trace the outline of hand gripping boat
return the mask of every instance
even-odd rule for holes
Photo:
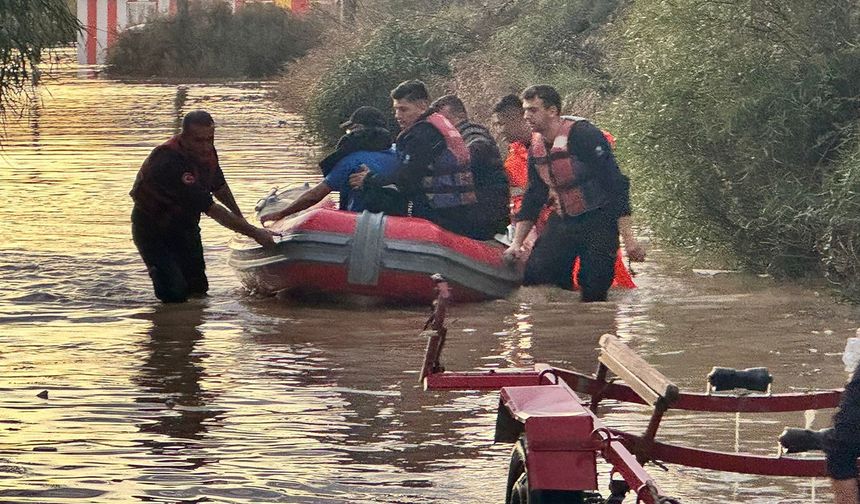
[[[442,274],[458,291],[460,301],[477,301],[504,298],[521,284],[521,272],[501,258],[504,247],[500,243],[476,241],[444,230],[424,219],[388,216],[366,212],[358,213],[335,210],[330,202],[323,202],[310,209],[278,221],[270,228],[281,233],[275,249],[267,250],[245,236],[236,236],[231,240],[229,262],[247,289],[265,294],[284,292],[300,295],[308,294],[356,295],[408,303],[430,303],[435,297],[434,284],[429,275],[436,273]],[[258,204],[258,216],[271,213],[295,196],[296,188],[279,193],[273,192]]]
[[[671,444],[659,440],[657,434],[663,415],[673,410],[758,413],[799,411],[837,407],[843,390],[839,389],[789,393],[771,393],[773,378],[765,367],[740,370],[716,367],[708,375],[706,393],[684,392],[615,336],[607,334],[600,338],[597,373],[588,374],[538,363],[534,368],[467,372],[446,371],[440,361],[447,334],[444,320],[450,295],[444,280],[437,277],[439,295],[434,304],[434,311],[421,334],[427,343],[420,379],[427,390],[499,390],[500,400],[495,432],[495,441],[513,443],[506,488],[506,504],[619,504],[626,502],[653,504],[679,504],[678,500],[664,495],[658,484],[643,467],[646,463],[668,463],[713,470],[755,475],[807,477],[820,477],[828,475],[824,457],[798,458],[784,455],[819,449],[829,432],[788,428],[780,435],[777,456],[746,453],[731,453]],[[606,425],[598,415],[600,402],[606,399],[642,404],[654,409],[644,434],[625,432]],[[597,456],[604,458],[620,478],[610,478],[608,499],[597,493]],[[742,389],[760,394],[740,393],[714,394],[714,392]],[[621,381],[610,380],[610,374]]]

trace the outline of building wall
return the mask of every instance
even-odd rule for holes
[[[142,24],[156,15],[168,15],[176,12],[176,0],[77,0],[77,16],[84,28],[78,35],[78,63],[82,65],[104,65],[106,50],[116,37],[117,33],[128,27]],[[306,12],[309,8],[309,0],[197,0],[203,2],[213,2],[228,1],[235,10],[250,2],[275,3],[300,13]]]

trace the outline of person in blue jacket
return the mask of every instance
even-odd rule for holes
[[[399,166],[399,160],[392,147],[391,133],[387,128],[387,120],[383,113],[374,107],[362,106],[355,110],[347,121],[340,125],[345,131],[345,135],[341,137],[334,151],[319,163],[324,178],[322,182],[309,189],[281,211],[263,216],[263,221],[274,221],[312,207],[334,190],[340,193],[339,209],[355,212],[367,210],[395,215],[405,215],[408,201],[392,188],[378,188],[373,191],[354,190],[348,182],[350,175],[365,168],[382,176],[390,176]]]

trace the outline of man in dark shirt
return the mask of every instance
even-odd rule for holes
[[[832,480],[832,486],[835,498],[835,504],[858,504],[860,500],[858,496],[858,476],[857,461],[860,456],[860,366],[854,372],[850,381],[846,386],[841,399],[839,409],[834,416],[834,425],[832,431],[825,438],[824,443],[828,472]]]
[[[540,85],[527,88],[522,95],[524,116],[533,131],[528,160],[528,185],[517,220],[513,243],[504,254],[511,259],[518,259],[524,254],[523,243],[545,204],[551,203],[556,211],[549,219],[545,230],[538,239],[526,265],[524,284],[554,284],[566,289],[572,289],[572,265],[578,256],[581,264],[579,280],[582,301],[606,301],[607,292],[613,280],[620,222],[629,225],[629,180],[620,172],[608,142],[600,130],[585,120],[572,121],[561,117],[561,99],[557,91],[550,86]],[[625,246],[631,260],[644,260],[644,251],[632,235],[625,233]]]
[[[444,116],[456,126],[470,151],[472,170],[477,198],[483,223],[482,225],[493,229],[495,233],[505,233],[509,220],[509,182],[506,176],[502,159],[497,143],[486,127],[470,121],[465,105],[459,97],[449,94],[435,100],[429,107]]]
[[[214,121],[208,112],[199,110],[188,113],[183,120],[181,133],[153,150],[144,162],[138,173],[130,194],[134,202],[132,214],[132,236],[152,280],[156,296],[163,302],[185,302],[189,296],[204,295],[208,289],[199,225],[200,213],[205,213],[225,227],[250,237],[265,247],[273,247],[274,243],[271,231],[253,226],[244,219],[227,184],[220,166],[214,146]],[[213,195],[228,207],[214,203]]]
[[[413,80],[400,83],[391,93],[396,120],[402,129],[396,140],[396,150],[401,166],[389,177],[364,170],[350,176],[350,184],[357,189],[364,189],[366,185],[383,186],[393,183],[412,204],[411,215],[426,219],[448,230],[474,239],[489,240],[495,235],[495,228],[484,223],[475,192],[474,179],[471,171],[469,152],[456,128],[445,118],[429,108],[430,102],[426,86],[422,81]]]

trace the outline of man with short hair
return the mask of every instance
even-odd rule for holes
[[[471,165],[483,226],[493,229],[494,233],[504,233],[508,224],[509,204],[509,183],[505,173],[498,146],[488,129],[481,125],[470,121],[465,105],[457,95],[449,94],[436,99],[429,107],[447,118],[459,131],[470,152]]]
[[[531,138],[531,130],[523,116],[522,101],[515,93],[504,96],[493,108],[493,126],[498,131],[501,138],[508,143],[508,154],[503,165],[509,184],[511,215],[518,213],[528,184],[528,171],[527,167],[528,153],[528,148]],[[548,206],[536,222],[537,234],[541,231],[550,211]]]
[[[383,176],[390,176],[399,166],[399,162],[392,148],[392,140],[385,115],[375,107],[363,106],[355,110],[347,121],[340,125],[346,132],[340,139],[334,151],[319,163],[324,179],[320,183],[306,191],[294,201],[281,211],[261,216],[263,222],[274,221],[306,209],[316,204],[333,191],[340,192],[339,209],[348,211],[359,212],[366,210],[395,215],[405,215],[408,201],[394,189],[377,188],[373,191],[352,190],[348,182],[349,175],[366,168]]]
[[[574,259],[579,257],[581,265],[579,280],[582,301],[605,301],[613,279],[620,225],[628,255],[634,261],[644,260],[644,249],[639,245],[630,228],[629,182],[618,167],[608,141],[600,130],[585,120],[574,120],[561,118],[561,97],[552,86],[538,85],[526,89],[521,96],[525,120],[533,131],[528,158],[528,185],[517,220],[513,243],[504,254],[514,260],[524,254],[523,243],[544,205],[551,201],[556,212],[550,217],[528,260],[523,284],[554,284],[566,289],[572,289],[571,275]]]
[[[474,239],[485,240],[492,239],[495,230],[481,222],[481,213],[477,203],[474,180],[470,165],[469,151],[457,129],[443,116],[430,109],[429,93],[424,82],[417,80],[410,80],[399,84],[391,93],[396,120],[402,129],[396,140],[396,151],[401,165],[390,178],[366,170],[353,174],[350,178],[350,184],[355,188],[363,189],[368,186],[379,187],[394,183],[412,204],[412,216],[427,219],[445,229]]]
[[[130,194],[134,202],[132,214],[132,236],[152,280],[156,296],[165,303],[186,301],[188,297],[205,295],[208,289],[199,225],[200,213],[205,213],[225,227],[250,237],[265,247],[275,246],[271,232],[251,225],[243,217],[222,172],[214,145],[215,125],[211,115],[201,109],[184,115],[180,133],[152,151],[140,168]],[[227,207],[214,202],[213,195]]]

